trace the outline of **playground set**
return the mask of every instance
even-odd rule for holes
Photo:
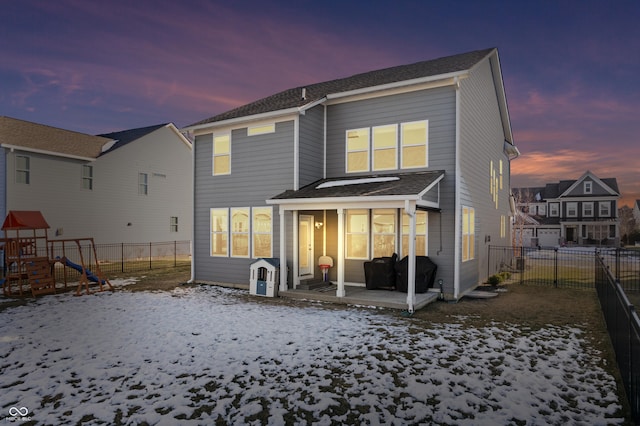
[[[5,219],[2,228],[4,232],[3,246],[4,256],[4,276],[0,281],[5,296],[24,296],[23,286],[27,286],[34,297],[43,294],[54,294],[56,290],[55,267],[58,262],[64,266],[64,288],[67,289],[67,267],[77,271],[80,275],[75,295],[80,295],[83,287],[90,295],[89,282],[98,283],[99,291],[103,291],[107,287],[113,291],[113,286],[100,270],[98,263],[96,250],[93,238],[84,238],[49,240],[48,233],[49,226],[40,211],[10,211]],[[93,272],[88,269],[83,252],[83,245],[91,250],[95,263]],[[66,254],[78,254],[79,263],[73,262]]]

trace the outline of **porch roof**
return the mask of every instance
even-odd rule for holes
[[[297,201],[311,202],[315,200],[321,202],[330,199],[342,201],[352,201],[357,199],[368,200],[373,198],[380,199],[409,200],[419,200],[444,177],[445,171],[440,170],[381,175],[354,176],[322,179],[296,190],[288,190],[271,198],[269,202],[273,204],[284,204]]]

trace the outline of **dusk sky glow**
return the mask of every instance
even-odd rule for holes
[[[0,115],[92,134],[98,134],[170,122],[181,127],[288,88],[330,80],[368,71],[492,47],[498,47],[515,143],[522,155],[512,163],[512,186],[537,186],[566,179],[577,179],[588,169],[601,178],[617,177],[623,204],[631,205],[640,195],[640,2],[636,0],[600,1],[585,0],[541,1],[343,1],[231,1],[197,0],[171,1],[3,0],[0,15]]]

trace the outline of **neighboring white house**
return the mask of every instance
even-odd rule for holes
[[[525,247],[538,246],[576,245],[585,246],[620,246],[618,203],[620,196],[616,178],[601,179],[589,171],[576,180],[564,180],[554,183],[549,183],[541,187],[533,187],[513,188],[513,192],[519,213],[515,220],[516,241]]]
[[[7,117],[0,117],[0,216],[5,217],[9,210],[40,210],[51,227],[50,238],[58,239],[93,237],[96,243],[137,243],[191,240],[192,230],[192,145],[172,123],[94,136]]]
[[[396,253],[401,257],[428,256],[436,265],[446,299],[457,300],[495,272],[488,267],[488,244],[507,245],[511,244],[510,161],[519,154],[513,141],[497,49],[487,49],[369,72],[331,81],[293,88],[190,125],[186,129],[194,134],[195,200],[194,223],[194,279],[202,282],[247,283],[250,266],[257,258],[280,258],[280,291],[298,287],[303,280],[322,278],[321,259],[332,258],[333,264],[327,275],[337,286],[336,297],[345,297],[345,285],[365,286],[364,262]],[[408,282],[416,271],[409,259]],[[412,309],[410,293],[406,301]]]

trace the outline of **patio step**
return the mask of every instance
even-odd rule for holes
[[[325,282],[320,279],[314,278],[310,278],[312,279],[305,279],[300,281],[300,283],[297,288],[299,289],[308,290],[312,290],[323,287],[324,287],[330,284]]]

